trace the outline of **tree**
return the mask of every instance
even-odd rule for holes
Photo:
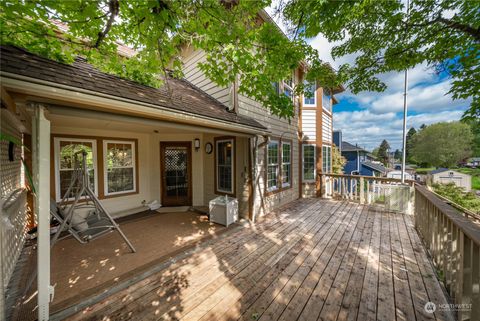
[[[29,1],[5,0],[0,3],[1,23],[0,27],[1,45],[10,44],[22,47],[34,53],[70,64],[78,54],[84,56],[88,62],[104,71],[151,86],[160,86],[165,75],[172,70],[175,76],[182,77],[181,50],[188,45],[206,52],[206,60],[199,65],[206,76],[220,86],[227,86],[238,80],[239,92],[257,100],[277,115],[288,118],[294,115],[294,106],[291,98],[274,90],[272,82],[289,78],[294,70],[304,62],[309,65],[307,80],[316,80],[333,88],[339,84],[332,68],[320,59],[318,53],[301,38],[289,39],[271,22],[259,23],[259,12],[269,5],[270,1],[207,0],[199,1],[177,1],[161,0],[153,1],[119,0],[90,1],[78,0],[61,1],[41,0]],[[118,45],[124,43],[136,50],[136,54],[128,58],[118,54]],[[297,95],[303,91],[303,83],[295,87]]]
[[[475,157],[480,157],[480,119],[476,119],[470,118],[472,119],[467,119],[463,120],[463,122],[469,125],[473,134],[474,138],[473,137],[472,154]]]
[[[353,93],[364,91],[383,91],[386,86],[377,76],[386,72],[397,72],[415,67],[420,64],[425,63],[437,73],[452,78],[452,84],[449,91],[454,99],[473,98],[470,107],[464,114],[464,118],[480,117],[480,75],[478,71],[480,50],[480,13],[478,1],[454,0],[430,0],[410,1],[409,13],[407,13],[406,2],[401,0],[383,1],[357,0],[346,1],[304,0],[293,0],[288,2],[281,2],[279,9],[290,23],[291,32],[309,38],[322,34],[328,41],[340,43],[332,49],[332,56],[336,58],[348,55],[356,57],[354,65],[345,64],[339,67],[339,72],[341,77]]]
[[[332,169],[333,173],[338,174],[343,174],[343,169],[346,163],[346,159],[341,154],[340,150],[334,145],[333,144],[332,151]]]
[[[389,143],[384,139],[381,143],[378,150],[378,156],[381,162],[386,166],[387,166],[389,158],[388,152],[389,154],[390,147]]]
[[[417,132],[414,127],[411,127],[407,133],[406,138],[406,161],[408,162],[412,162],[411,155],[412,146],[413,142],[413,138]]]
[[[394,153],[394,158],[397,160],[401,160],[402,156],[402,152],[398,149],[396,149]]]
[[[430,125],[416,134],[413,141],[412,156],[418,163],[425,163],[437,167],[449,167],[457,165],[461,161],[469,157],[472,152],[471,148],[473,140],[473,135],[470,126],[464,123],[458,122],[444,122]]]

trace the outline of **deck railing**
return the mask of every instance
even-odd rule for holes
[[[321,183],[321,187],[322,197],[338,199],[345,199],[357,202],[361,204],[372,204],[384,206],[386,210],[410,214],[413,214],[414,185],[414,181],[408,181],[403,185],[399,179],[367,176],[355,175],[333,174],[319,174]]]
[[[416,185],[415,198],[415,225],[432,257],[435,266],[448,292],[457,306],[454,307],[458,312],[458,320],[480,320],[480,227],[454,208],[423,186]]]

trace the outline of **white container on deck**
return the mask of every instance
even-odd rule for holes
[[[228,226],[238,220],[238,199],[226,196],[220,196],[213,199],[209,202],[210,221],[219,224],[223,225]]]

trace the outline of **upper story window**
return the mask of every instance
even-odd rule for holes
[[[310,107],[315,107],[316,105],[316,83],[314,82],[310,82],[304,81],[305,86],[303,98],[303,106]]]
[[[56,137],[54,141],[55,169],[55,174],[56,200],[59,201],[64,197],[70,185],[75,166],[76,159],[80,162],[82,157],[79,152],[84,151],[87,153],[86,160],[87,169],[89,178],[90,187],[97,195],[97,151],[96,140],[79,138],[60,138]],[[74,197],[74,190],[67,197],[68,200]],[[79,162],[77,166],[81,166]]]
[[[272,86],[274,90],[275,93],[279,94],[280,92],[280,85],[278,81],[274,81],[276,82],[272,82]]]
[[[323,88],[322,93],[322,104],[323,108],[331,112],[332,110],[332,98],[331,91],[327,88]]]
[[[315,159],[316,159],[315,145],[311,144],[304,144],[306,145],[302,145],[302,149],[303,169],[303,181],[308,182],[310,182],[315,181],[316,167],[316,163]]]
[[[136,167],[135,142],[131,141],[125,141],[103,140],[104,162],[104,195],[115,195],[125,193],[134,192],[136,189]]]
[[[220,139],[216,141],[215,151],[216,159],[216,189],[217,193],[221,193],[234,194],[234,138],[229,138],[227,139]]]
[[[294,86],[292,77],[289,78],[283,81],[284,90],[284,94],[289,97],[292,98],[293,96],[293,88]]]

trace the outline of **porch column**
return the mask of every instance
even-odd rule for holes
[[[33,104],[32,138],[33,160],[33,173],[36,191],[35,204],[35,211],[37,214],[38,225],[37,238],[37,273],[38,301],[38,321],[49,320],[49,312],[50,294],[54,295],[50,286],[50,121],[45,118],[46,107],[40,104]]]

